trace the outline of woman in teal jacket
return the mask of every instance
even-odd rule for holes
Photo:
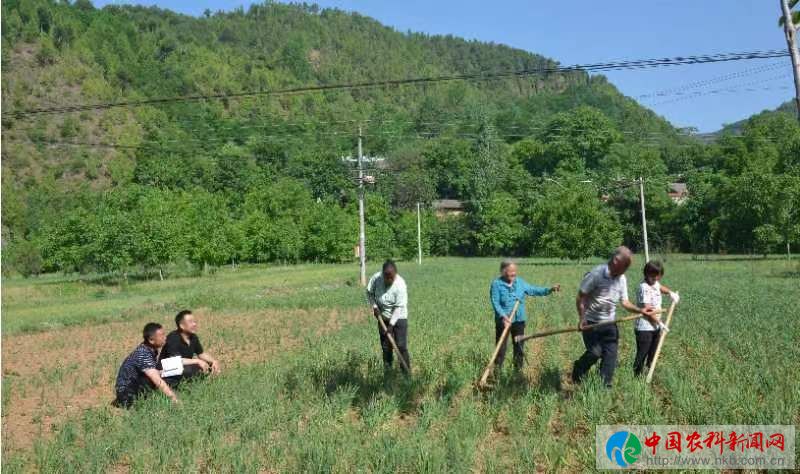
[[[557,284],[549,288],[534,286],[517,277],[517,268],[515,262],[505,259],[500,266],[501,275],[492,282],[490,290],[490,297],[495,319],[495,344],[498,342],[507,325],[511,324],[510,335],[511,339],[524,334],[526,321],[525,302],[525,296],[546,296],[554,292],[560,291],[560,285]],[[520,370],[524,362],[523,342],[513,342],[513,356],[515,369]],[[503,342],[494,365],[497,371],[503,365],[506,351],[507,341]],[[516,300],[520,302],[515,315],[511,315]]]

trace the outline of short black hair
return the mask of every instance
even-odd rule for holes
[[[384,272],[391,268],[392,269],[396,272],[397,272],[397,267],[395,262],[391,259],[388,259],[383,263],[382,270]]]
[[[144,343],[148,343],[150,339],[154,336],[157,331],[163,328],[161,324],[153,322],[149,322],[144,326],[142,334]]]
[[[656,260],[657,261],[649,261],[645,264],[643,272],[645,277],[649,275],[659,276],[663,276],[664,272],[663,266],[661,262]]]
[[[187,315],[192,314],[192,310],[185,309],[178,312],[175,317],[175,322],[177,328],[180,324]]]

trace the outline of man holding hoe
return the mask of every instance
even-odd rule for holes
[[[576,305],[579,318],[579,328],[582,332],[584,344],[586,349],[584,353],[573,365],[572,378],[575,383],[580,383],[590,368],[600,359],[600,374],[605,386],[610,388],[617,363],[617,353],[619,332],[616,324],[611,324],[589,330],[584,330],[594,324],[616,320],[616,306],[618,302],[630,312],[644,315],[653,321],[658,321],[658,315],[651,306],[640,308],[630,302],[628,298],[626,278],[624,274],[632,262],[632,252],[625,245],[616,249],[608,262],[597,266],[584,276],[576,299]]]
[[[380,319],[378,329],[384,364],[386,370],[390,369],[393,363],[393,349],[390,337],[394,340],[401,359],[400,364],[401,370],[408,375],[410,371],[410,356],[407,348],[408,326],[408,296],[406,284],[403,278],[398,275],[397,267],[394,261],[388,259],[383,265],[381,271],[374,274],[369,280],[366,291],[368,300],[372,308],[374,316]]]

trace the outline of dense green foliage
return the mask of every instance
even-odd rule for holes
[[[339,157],[354,155],[358,125],[362,125],[366,154],[387,158],[367,196],[368,258],[414,256],[416,202],[424,203],[424,252],[442,255],[544,255],[577,259],[600,254],[623,242],[637,249],[641,241],[637,195],[629,180],[643,175],[647,183],[648,217],[652,246],[690,251],[771,252],[799,242],[800,128],[789,116],[764,114],[741,126],[742,138],[728,133],[710,146],[679,135],[667,122],[622,95],[604,78],[574,71],[521,78],[210,100],[185,101],[73,113],[3,118],[3,269],[28,275],[46,271],[155,271],[170,263],[187,261],[201,267],[240,262],[348,261],[356,243],[356,196],[352,170]],[[33,0],[2,2],[3,113],[57,105],[113,102],[176,96],[278,90],[297,86],[556,66],[554,61],[509,47],[438,36],[396,32],[358,14],[271,3],[193,18],[153,8],[111,6],[95,10],[88,1],[66,2]],[[466,215],[443,220],[434,218],[430,205],[438,197],[465,201]],[[667,198],[668,183],[679,179],[689,183],[690,198],[678,207]]]

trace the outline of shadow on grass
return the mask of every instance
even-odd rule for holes
[[[547,393],[561,393],[563,389],[561,382],[561,375],[559,370],[554,367],[548,367],[540,372],[537,382],[540,391]]]
[[[351,406],[361,409],[366,408],[374,397],[381,393],[394,398],[401,413],[409,414],[417,410],[421,396],[430,383],[430,374],[423,370],[413,371],[411,378],[401,372],[396,361],[392,368],[384,371],[380,364],[371,363],[364,356],[354,353],[348,353],[345,357],[332,361],[333,365],[317,365],[307,370],[307,376],[302,378],[292,375],[288,376],[284,385],[288,394],[304,392],[308,384],[322,388],[327,396],[331,396],[341,388],[353,387],[356,391],[351,401]]]
[[[800,271],[787,271],[783,272],[780,272],[776,274],[772,274],[768,275],[768,278],[782,278],[799,279],[800,277]]]
[[[503,402],[519,400],[527,396],[529,392],[533,390],[547,394],[547,393],[556,394],[565,399],[572,398],[572,391],[563,385],[561,381],[561,374],[558,368],[550,367],[542,370],[535,381],[531,381],[523,374],[510,369],[501,372],[499,376],[494,379],[494,382],[489,390],[482,391],[485,400],[490,400],[496,402]]]
[[[504,402],[525,398],[532,388],[531,384],[527,377],[523,373],[511,368],[507,368],[495,375],[494,384],[490,393],[490,398],[495,401]],[[509,360],[505,364],[511,365]]]
[[[47,281],[40,281],[36,283],[45,286],[58,285],[62,285],[66,283],[77,283],[92,284],[100,286],[104,286],[115,287],[150,281],[160,281],[160,277],[157,269],[155,270],[141,270],[132,272],[127,274],[127,279],[122,274],[116,273],[88,273],[82,274],[78,273],[66,274],[60,278]],[[173,280],[187,278],[197,278],[205,275],[208,276],[215,274],[218,269],[213,269],[205,273],[201,268],[183,268],[179,269],[173,269],[163,273],[164,280]],[[36,281],[35,277],[27,280]]]

